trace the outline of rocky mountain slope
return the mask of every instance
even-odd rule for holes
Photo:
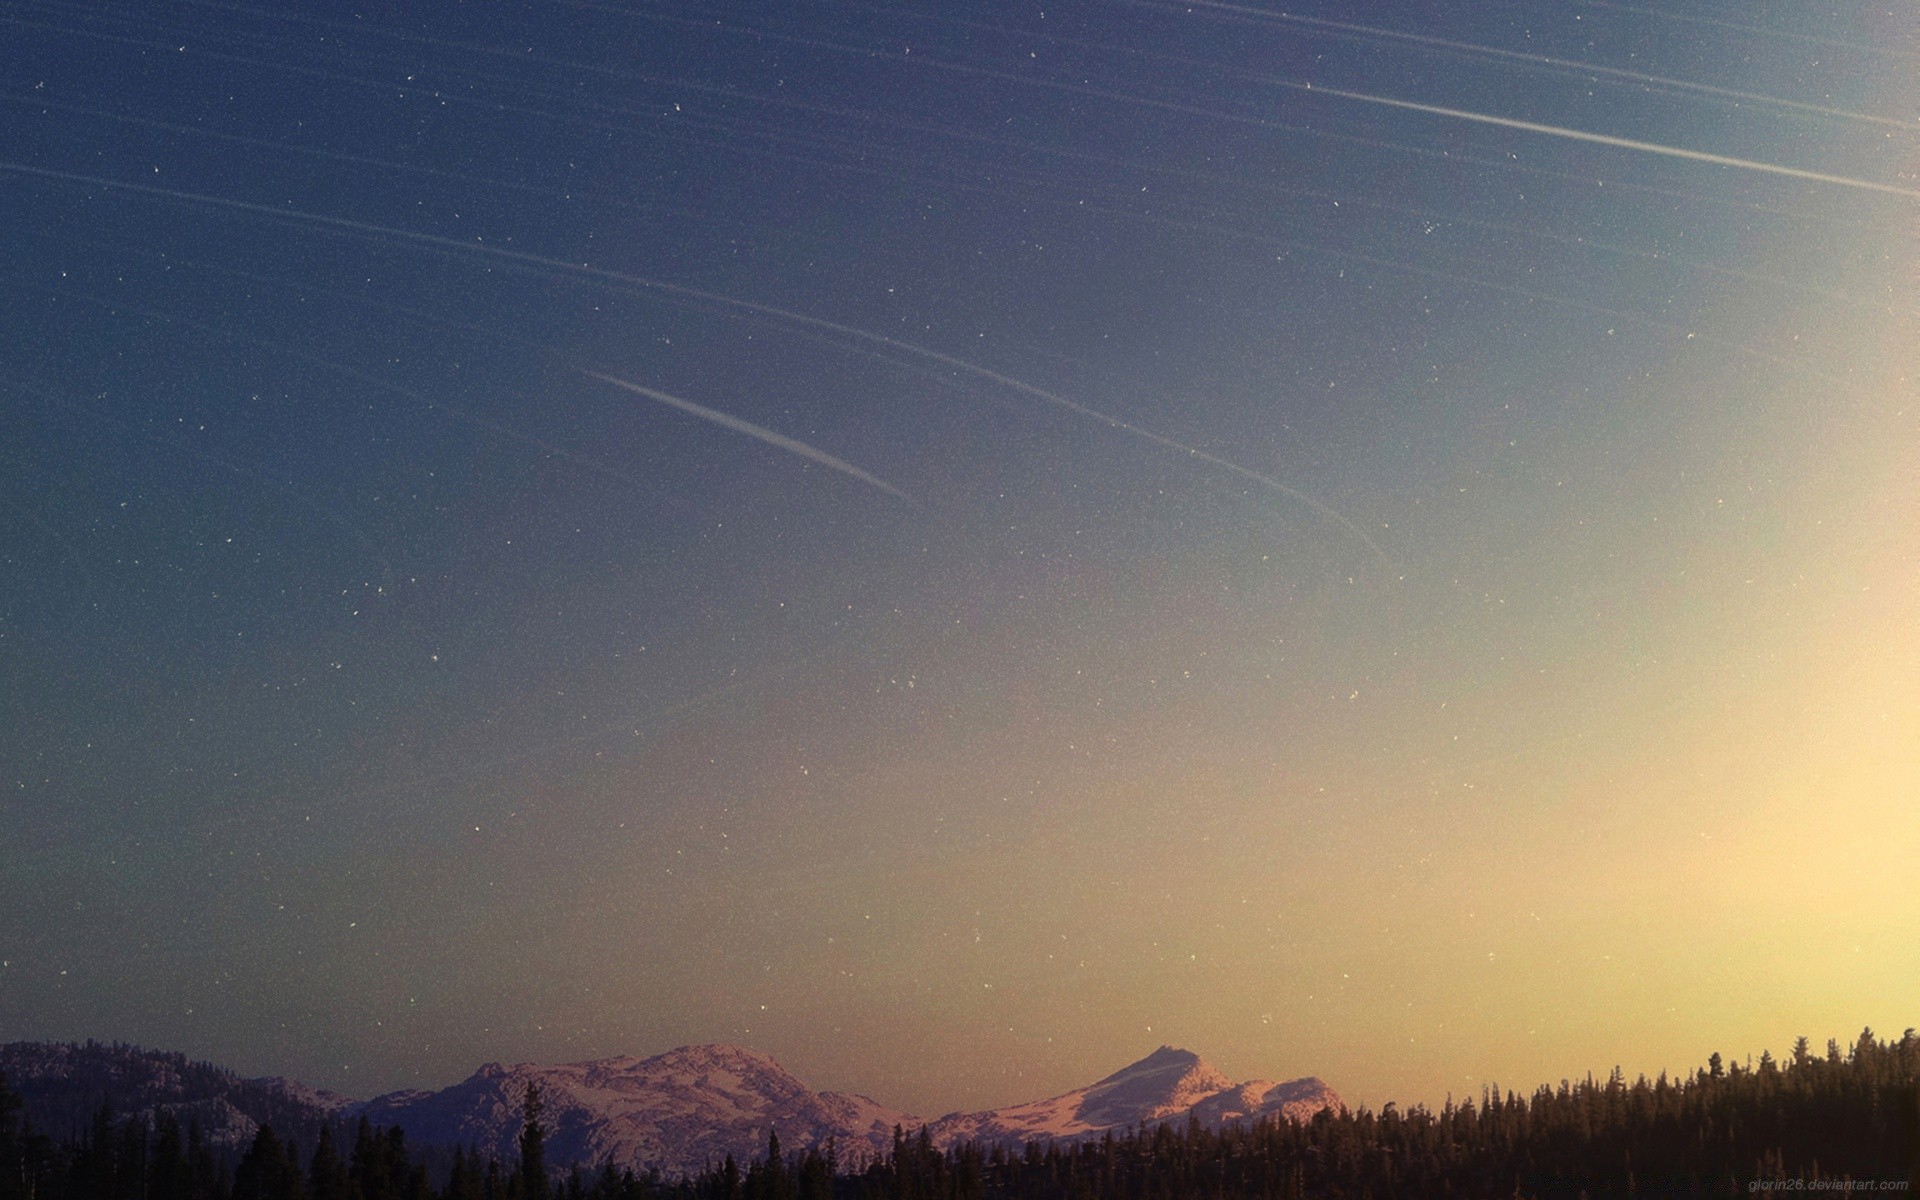
[[[698,1171],[732,1153],[741,1164],[765,1152],[769,1130],[777,1130],[786,1149],[797,1150],[833,1140],[842,1166],[866,1161],[890,1147],[893,1126],[918,1127],[919,1119],[856,1094],[813,1092],[767,1056],[731,1045],[687,1046],[652,1058],[625,1057],[555,1066],[487,1064],[466,1080],[438,1092],[401,1092],[371,1100],[358,1109],[377,1124],[398,1124],[415,1140],[469,1145],[510,1162],[521,1126],[521,1104],[528,1084],[538,1085],[546,1110],[550,1162],[614,1163],[676,1175]]]
[[[1166,1123],[1184,1124],[1190,1115],[1208,1125],[1273,1117],[1304,1119],[1323,1108],[1340,1108],[1340,1097],[1319,1079],[1308,1077],[1282,1084],[1261,1080],[1236,1084],[1191,1051],[1164,1046],[1152,1054],[1087,1087],[1047,1099],[983,1112],[950,1114],[930,1124],[929,1134],[941,1146],[964,1140],[1023,1142],[1033,1140],[1070,1140],[1143,1125]]]

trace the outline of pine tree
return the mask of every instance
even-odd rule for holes
[[[385,1139],[380,1136],[363,1114],[357,1123],[354,1144],[349,1161],[349,1176],[351,1189],[358,1193],[358,1200],[400,1200],[398,1182],[389,1164]]]
[[[305,1194],[298,1168],[288,1150],[269,1125],[261,1125],[249,1150],[236,1167],[234,1173],[232,1200],[303,1200]]]
[[[770,1127],[765,1168],[765,1200],[791,1200],[791,1191],[777,1131]]]
[[[340,1156],[335,1146],[331,1126],[322,1125],[309,1167],[308,1188],[312,1200],[350,1200],[350,1182],[346,1163]]]
[[[121,1124],[113,1162],[114,1173],[113,1194],[123,1200],[143,1200],[146,1193],[148,1165],[150,1147],[148,1123],[144,1119],[130,1118]]]
[[[517,1179],[519,1200],[550,1200],[551,1191],[545,1161],[545,1144],[546,1130],[542,1122],[543,1102],[538,1086],[529,1082],[524,1093],[522,1110],[523,1126],[519,1139],[520,1165]]]
[[[0,1074],[0,1200],[24,1200],[29,1192],[25,1130],[22,1115],[25,1100],[8,1088],[4,1074]]]
[[[113,1165],[112,1108],[110,1099],[104,1098],[100,1107],[96,1110],[87,1133],[68,1155],[68,1189],[73,1196],[99,1200],[113,1196]]]
[[[1810,1042],[1806,1036],[1802,1035],[1796,1039],[1791,1052],[1791,1060],[1794,1068],[1804,1068],[1811,1060]]]
[[[190,1168],[182,1142],[182,1134],[177,1118],[170,1112],[161,1110],[154,1119],[147,1175],[146,1200],[192,1200],[192,1184]]]
[[[226,1191],[222,1174],[197,1118],[192,1118],[188,1125],[186,1155],[189,1180],[189,1195],[195,1200],[213,1200],[224,1195]]]
[[[477,1154],[469,1155],[465,1148],[456,1146],[444,1200],[485,1200],[483,1170]]]

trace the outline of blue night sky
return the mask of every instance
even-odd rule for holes
[[[1354,1102],[1421,1101],[1626,1066],[1631,1073],[1916,1022],[1920,913],[1920,23],[1908,4],[1227,4],[408,4],[24,3],[0,8],[0,1038],[128,1040],[360,1094],[453,1081],[484,1060],[574,1060],[721,1040],[767,1050],[804,1079],[929,1114],[1033,1098],[1085,1083],[1165,1041],[1192,1047],[1236,1077],[1320,1074]]]

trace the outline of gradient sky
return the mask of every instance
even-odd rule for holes
[[[723,1040],[766,1050],[803,1078],[929,1115],[1055,1094],[1173,1042],[1240,1078],[1321,1075],[1355,1103],[1429,1101],[1622,1067],[1648,1073],[1920,1020],[1920,26],[1908,3],[1246,6],[1091,0],[1054,5],[574,3],[248,7],[209,0],[21,3],[0,14],[0,1038],[127,1040],[364,1095],[455,1081],[484,1060],[574,1060]]]

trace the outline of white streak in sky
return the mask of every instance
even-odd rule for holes
[[[1315,94],[1324,94],[1368,103],[1614,147],[1889,194],[1920,200],[1920,190],[1770,163],[1511,118],[1290,81],[1274,80],[1277,85]]]
[[[1055,405],[1239,476],[1288,497],[1338,525],[1366,546],[1384,566],[1391,568],[1390,556],[1364,530],[1324,503],[1273,478],[989,368],[918,344],[801,312],[679,284],[483,243],[466,241],[313,212],[57,170],[0,160],[0,171],[167,198],[368,235],[391,238],[605,280],[648,291],[699,300],[835,333],[850,339],[891,348],[989,380],[1027,396]]]
[[[582,374],[681,410],[725,427],[758,439],[812,461],[842,472],[910,503],[915,503],[906,493],[854,465],[809,445],[772,430],[675,396],[625,380],[582,368]]]
[[[1592,63],[1397,30],[1271,10],[1213,0],[1181,0],[1184,4],[1276,23],[1286,23],[1330,30],[1363,38],[1390,39],[1481,56],[1530,63],[1562,71],[1605,76],[1659,87],[1710,95],[1745,102],[1807,112],[1835,118],[1912,130],[1920,127],[1912,121],[1810,103]]]
[[[1920,59],[1920,53],[1891,47],[1822,37],[1762,26],[1740,23],[1699,15],[1609,2],[1609,0],[1585,0],[1589,7],[1639,14],[1661,19],[1699,23],[1743,33],[1779,39],[1788,39],[1835,47],[1868,54],[1908,59]]]

